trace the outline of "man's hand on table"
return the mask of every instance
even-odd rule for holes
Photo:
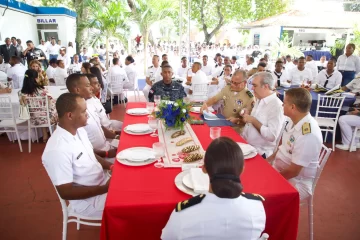
[[[116,157],[117,149],[115,148],[111,149],[108,151],[108,157],[111,158]]]
[[[235,124],[238,124],[240,120],[239,118],[232,117],[225,119]]]
[[[207,103],[206,105],[205,101],[200,110],[200,112],[202,115],[204,111],[208,111],[206,112],[210,111],[208,109]]]

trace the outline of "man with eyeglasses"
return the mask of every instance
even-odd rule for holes
[[[227,119],[237,125],[233,128],[240,133],[241,129],[244,125],[244,124],[241,114],[243,110],[247,109],[247,112],[250,114],[255,102],[255,99],[252,93],[246,88],[247,78],[246,72],[242,70],[236,70],[231,78],[230,85],[225,86],[218,94],[211,98],[206,101],[203,105],[201,109],[201,113],[204,111],[208,111],[208,107],[212,106],[222,100],[224,103],[224,107],[222,113]]]

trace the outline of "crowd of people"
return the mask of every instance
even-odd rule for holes
[[[197,45],[193,48],[205,50],[191,58],[182,57],[180,67],[175,71],[167,53],[159,55],[152,51],[152,66],[148,67],[146,74],[146,85],[143,91],[147,100],[153,102],[156,95],[174,101],[194,94],[196,84],[209,84],[208,95],[201,108],[201,112],[207,111],[210,106],[216,107],[234,125],[234,129],[268,162],[299,191],[300,199],[304,200],[312,194],[312,186],[319,162],[318,158],[323,142],[320,126],[310,113],[312,101],[311,95],[307,89],[299,87],[288,89],[282,102],[278,97],[275,88],[279,86],[317,84],[329,89],[337,85],[356,94],[357,99],[352,110],[339,119],[342,135],[342,144],[336,147],[348,150],[353,126],[359,126],[360,114],[360,78],[355,76],[360,72],[360,59],[352,54],[356,45],[349,44],[344,55],[337,59],[323,59],[316,63],[310,55],[293,60],[291,56],[284,56],[273,62],[267,52],[263,55],[258,48],[251,49],[251,55],[246,55],[242,64],[231,45]],[[0,74],[1,93],[9,93],[12,89],[20,89],[22,102],[28,97],[41,96],[48,98],[51,124],[56,124],[56,129],[50,138],[45,128],[43,141],[47,142],[42,158],[44,166],[62,199],[69,200],[75,212],[88,217],[102,217],[110,179],[103,171],[113,169],[123,122],[109,119],[106,103],[111,96],[108,88],[116,81],[120,82],[125,90],[137,89],[137,71],[134,66],[134,58],[115,51],[112,55],[111,67],[106,71],[104,65],[104,47],[100,45],[101,55],[89,56],[84,47],[81,54],[75,54],[71,43],[64,49],[54,38],[48,43],[41,41],[40,47],[35,47],[32,41],[26,41],[27,49],[21,49],[17,40],[7,38],[4,45],[0,46],[0,72],[5,74],[5,82]],[[183,221],[192,221],[191,228],[186,229],[189,238],[195,237],[199,228],[213,229],[219,223],[236,222],[225,232],[203,231],[203,238],[214,238],[226,234],[230,238],[258,239],[265,226],[265,212],[259,196],[243,193],[239,177],[243,170],[244,158],[240,148],[232,139],[221,137],[210,144],[205,155],[203,171],[209,175],[210,181],[209,193],[192,198],[189,203],[179,203],[162,232],[162,239],[177,239],[185,230],[177,225]],[[66,86],[69,92],[63,94],[56,100],[47,94],[47,85]],[[216,212],[216,218],[209,218],[203,210],[216,205],[223,205]],[[44,116],[32,115],[31,121],[35,126],[48,120]],[[170,43],[159,43],[159,49],[170,49],[175,53],[180,49]],[[234,204],[225,204],[230,198]]]

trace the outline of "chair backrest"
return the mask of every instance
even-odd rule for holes
[[[206,83],[200,83],[198,84],[192,84],[193,90],[191,91],[193,91],[192,95],[195,96],[207,96],[209,88],[209,85]]]
[[[331,119],[337,122],[345,97],[338,97],[322,95],[318,94],[318,102],[317,107],[316,114],[315,118],[326,118]]]
[[[55,190],[58,197],[60,201],[62,209],[62,211],[67,213],[68,210],[67,207],[66,201],[63,199],[62,199],[57,190],[55,184],[54,186]]]
[[[113,92],[111,93],[121,93],[123,92],[123,88],[125,77],[124,75],[113,75],[115,76],[111,76],[110,81],[109,89]]]
[[[284,122],[281,129],[280,133],[277,139],[276,140],[276,146],[274,150],[274,152],[276,152],[279,146],[280,142],[281,141],[284,130],[288,122],[286,121],[284,121]]]
[[[312,188],[312,192],[314,195],[315,188],[318,181],[320,177],[322,171],[331,153],[331,149],[328,148],[324,145],[323,144],[319,155],[319,164],[317,168],[317,170],[313,184]]]
[[[28,106],[30,116],[36,118],[36,116],[46,117],[47,119],[47,124],[50,124],[50,120],[48,102],[48,97],[46,96],[42,97],[26,97],[26,103]]]
[[[0,96],[0,120],[13,120],[15,125],[15,117],[13,113],[13,110],[11,101],[11,97],[9,96]]]
[[[54,76],[55,85],[58,86],[65,86],[66,84],[66,79],[68,79],[60,76]]]
[[[13,75],[12,78],[12,88],[15,89],[21,89],[23,85],[24,77],[24,75]]]

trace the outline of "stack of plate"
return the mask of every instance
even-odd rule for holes
[[[127,114],[132,115],[140,116],[144,115],[148,115],[149,113],[149,111],[145,108],[134,108],[132,109],[128,109],[126,112]]]
[[[176,177],[175,180],[175,184],[178,189],[183,192],[190,195],[194,196],[200,194],[199,192],[195,192],[194,182],[193,181],[191,173],[191,169],[180,172]],[[198,176],[201,178],[205,178],[202,180],[206,179],[205,183],[206,187],[203,189],[207,189],[204,191],[207,192],[209,187],[209,182],[208,175],[203,173],[200,174],[205,176]],[[202,171],[200,168],[198,170]]]
[[[252,146],[248,144],[237,142],[237,143],[240,147],[243,153],[244,157],[244,159],[249,159],[255,157],[257,154],[257,150]]]
[[[144,135],[149,134],[153,132],[152,128],[147,124],[131,124],[133,125],[129,125],[124,128],[124,131],[129,134],[134,135]]]
[[[190,112],[195,113],[200,113],[200,111],[201,107],[192,107],[190,110]],[[212,107],[208,107],[208,111],[210,112],[214,112],[214,109]]]
[[[156,161],[155,153],[152,148],[142,147],[132,147],[134,148],[129,148],[122,151],[117,154],[116,159],[122,164],[130,166],[142,166],[150,164]]]

